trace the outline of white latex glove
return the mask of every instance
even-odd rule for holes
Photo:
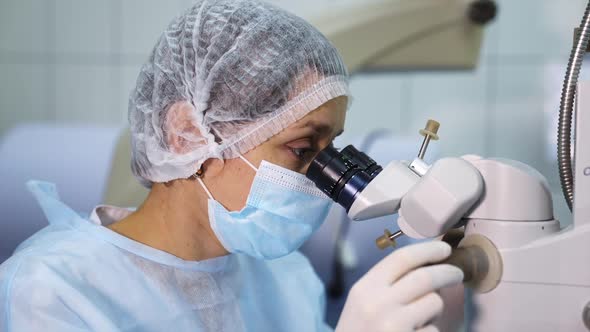
[[[451,332],[464,331],[464,324],[465,320],[464,311],[464,291],[465,289],[463,283],[449,287],[443,288],[438,292],[443,300],[444,304],[444,310],[436,319],[433,323],[441,332]]]
[[[406,332],[410,331],[429,332],[439,331],[431,322],[443,311],[444,304],[441,297],[436,291],[444,287],[459,284],[463,279],[463,273],[459,268],[444,264],[433,265],[424,267],[425,264],[430,264],[442,261],[450,255],[452,249],[446,242],[434,241],[407,246],[395,251],[377,264],[354,285],[350,291],[341,316],[336,328],[336,332]]]

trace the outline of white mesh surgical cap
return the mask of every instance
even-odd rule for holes
[[[317,30],[302,19],[266,3],[250,0],[198,1],[188,10],[173,21],[159,39],[147,63],[143,65],[129,103],[129,116],[132,144],[132,172],[144,185],[191,177],[208,158],[235,158],[262,143],[322,104],[338,96],[349,95],[347,73],[345,66],[335,47]],[[169,141],[169,137],[176,137],[174,148]]]

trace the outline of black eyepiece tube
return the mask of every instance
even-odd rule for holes
[[[306,176],[315,183],[316,186],[332,199],[341,205],[348,211],[358,195],[372,179],[376,177],[382,169],[376,162],[364,153],[358,150],[353,145],[349,145],[340,152],[331,145],[319,152],[315,159],[311,163],[308,169]]]

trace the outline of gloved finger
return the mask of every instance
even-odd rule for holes
[[[403,314],[407,322],[411,322],[414,327],[418,328],[430,323],[439,315],[443,312],[444,306],[444,302],[440,295],[434,292],[431,292],[403,308]]]
[[[440,264],[424,267],[422,267],[408,273],[395,283],[388,291],[393,299],[395,299],[396,303],[407,304],[429,293],[445,287],[461,283],[464,277],[462,270],[454,266],[447,264]]]
[[[464,307],[465,303],[465,296],[464,292],[465,288],[463,284],[458,284],[458,285],[442,288],[437,292],[443,300],[444,304],[444,308],[443,313],[432,323],[437,325],[442,331],[458,331],[463,324],[465,317]]]
[[[416,329],[415,332],[439,332],[439,329],[434,325],[429,325],[422,328]]]
[[[435,263],[443,260],[451,254],[451,248],[447,243],[439,241],[432,241],[407,246],[395,251],[391,254],[384,258],[378,263],[365,275],[368,282],[381,285],[393,283],[409,271],[429,263]]]

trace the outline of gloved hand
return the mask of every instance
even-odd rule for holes
[[[352,287],[349,294],[339,321],[336,328],[336,332],[405,332],[409,331],[430,332],[439,331],[431,322],[443,311],[443,299],[435,292],[441,288],[461,283],[463,279],[463,273],[459,268],[445,264],[427,266],[423,265],[442,261],[450,255],[452,249],[446,242],[434,241],[407,246],[395,251],[377,264]]]

